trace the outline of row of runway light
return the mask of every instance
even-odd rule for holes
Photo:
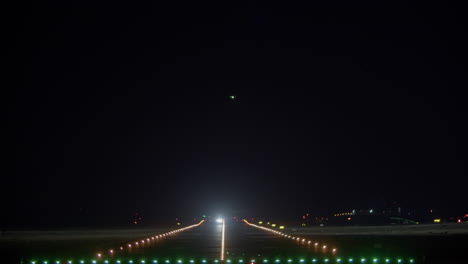
[[[327,250],[328,246],[324,244],[322,246],[320,243],[309,240],[305,238],[297,237],[285,234],[285,233],[276,230],[261,226],[251,223],[244,219],[243,220],[244,222],[249,225],[269,232],[274,233],[288,239],[295,240],[293,241],[304,243],[311,245],[313,244],[314,247],[318,248],[322,248],[323,250]],[[332,248],[330,252],[335,253],[337,252],[337,248]]]
[[[162,260],[153,259],[127,260],[104,260],[100,259],[86,260],[68,260],[62,261],[58,260],[54,261],[37,261],[33,260],[28,263],[33,264],[172,264],[215,264],[220,263],[253,264],[259,264],[263,263],[266,264],[270,263],[279,264],[283,264],[330,263],[354,263],[367,264],[365,263],[374,264],[372,263],[380,264],[412,264],[417,262],[413,259],[403,258],[345,258],[337,257],[335,258],[313,258],[309,259],[301,258],[290,258],[282,259],[278,258],[274,259],[239,259],[235,260],[227,259],[224,261],[216,259],[212,260],[203,259],[199,260],[192,259],[188,260],[179,259],[173,260],[168,259]]]
[[[199,222],[199,223],[185,227],[167,232],[162,234],[160,234],[135,241],[126,244],[118,248],[118,250],[112,249],[107,250],[108,256],[112,256],[119,252],[121,252],[125,250],[129,250],[133,247],[137,247],[141,245],[142,246],[156,240],[160,240],[169,236],[174,235],[178,233],[198,226],[202,224],[205,220],[203,220]],[[103,258],[106,254],[99,252],[96,255],[97,258]]]

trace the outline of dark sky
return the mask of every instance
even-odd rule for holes
[[[395,201],[412,208],[438,207],[462,213],[466,209],[467,163],[467,75],[466,26],[461,8],[443,3],[414,5],[397,1],[385,4],[361,4],[351,1],[302,5],[292,3],[220,1],[214,3],[158,1],[46,1],[25,4],[17,9],[12,68],[18,86],[8,104],[8,127],[13,148],[10,154],[14,174],[3,178],[2,188],[12,192],[2,199],[11,223],[56,222],[75,219],[78,225],[84,211],[96,221],[115,219],[124,223],[136,208],[153,218],[225,211],[267,215],[292,214],[309,210],[319,212],[380,205]],[[228,99],[234,93],[237,100]]]

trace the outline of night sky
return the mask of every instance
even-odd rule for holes
[[[10,225],[59,224],[128,223],[136,209],[152,220],[199,214],[231,213],[247,215],[296,215],[304,212],[323,213],[361,207],[382,206],[394,200],[408,208],[438,208],[461,214],[468,209],[466,196],[468,148],[467,107],[467,42],[463,8],[443,3],[411,4],[397,1],[384,4],[357,3],[353,1],[302,4],[249,1],[217,1],[213,3],[162,1],[36,1],[17,8],[11,78],[15,78],[14,95],[8,100],[7,143],[12,145],[2,186],[3,221]]]

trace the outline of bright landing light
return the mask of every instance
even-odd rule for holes
[[[222,229],[221,246],[221,255],[220,257],[221,261],[224,261],[225,241],[224,243],[225,239],[225,223],[223,219],[221,219],[222,225]]]
[[[216,222],[221,224],[222,223],[224,222],[224,219],[220,218],[218,218],[217,217]]]

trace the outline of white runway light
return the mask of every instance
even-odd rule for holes
[[[225,221],[221,218],[217,218],[216,221],[216,222],[220,224],[224,222]]]
[[[166,233],[146,238],[145,238],[148,243],[146,243],[148,245],[151,240],[157,239],[161,239],[164,237],[171,235],[199,226],[205,222],[205,220],[203,220],[199,222],[199,223],[188,226],[171,231],[170,231]],[[116,252],[112,249],[108,249],[109,254],[113,256]],[[132,249],[132,244],[130,243],[126,245],[128,250]],[[97,257],[100,258],[104,256],[104,254],[98,253],[97,252]],[[140,241],[142,246],[146,245],[145,244],[145,239],[141,240]],[[141,244],[137,241],[133,244],[137,247]],[[124,250],[124,246],[120,247],[120,250]]]

